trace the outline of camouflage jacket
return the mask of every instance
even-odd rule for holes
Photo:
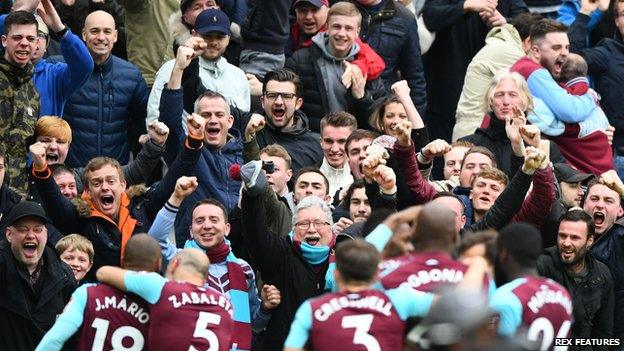
[[[16,67],[4,58],[4,51],[0,51],[0,139],[5,144],[7,151],[6,165],[11,187],[21,195],[25,195],[28,182],[28,176],[26,168],[29,144],[33,140],[35,124],[39,114],[39,94],[34,85],[33,76],[35,67],[30,63],[23,68]]]

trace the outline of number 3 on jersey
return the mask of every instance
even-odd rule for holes
[[[553,343],[555,338],[567,338],[571,325],[571,321],[567,320],[563,322],[555,337],[554,328],[550,320],[544,317],[541,317],[536,319],[532,322],[527,334],[528,341],[537,341],[540,334],[542,335],[540,350],[548,350]],[[568,347],[555,347],[554,350],[566,350]]]
[[[221,316],[213,313],[203,312],[199,312],[199,316],[194,330],[193,337],[206,339],[208,341],[209,347],[206,351],[219,351],[219,341],[217,335],[213,331],[209,329],[209,325],[219,326],[221,320]],[[191,351],[200,351],[191,345],[188,350]]]
[[[342,318],[341,325],[344,328],[355,328],[353,343],[356,345],[363,345],[367,351],[380,351],[381,349],[380,345],[373,335],[368,334],[374,318],[373,314],[364,314],[362,315],[356,315],[346,316]]]

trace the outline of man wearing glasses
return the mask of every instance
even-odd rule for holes
[[[284,147],[292,157],[292,166],[295,175],[302,167],[319,165],[324,157],[318,141],[320,137],[317,133],[310,131],[308,118],[300,109],[303,103],[301,96],[302,87],[298,76],[293,72],[287,69],[280,69],[266,74],[263,86],[263,94],[260,99],[264,112],[263,114],[252,114],[246,127],[244,135],[244,157],[246,162],[258,158],[260,148],[276,143]]]

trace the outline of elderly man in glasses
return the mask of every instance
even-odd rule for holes
[[[284,147],[292,158],[292,170],[295,175],[302,167],[319,165],[324,157],[319,142],[320,136],[310,130],[308,117],[300,110],[303,103],[302,95],[302,86],[298,75],[288,69],[280,69],[266,74],[263,86],[263,94],[260,99],[264,111],[263,115],[257,114],[252,114],[244,131],[244,157],[246,162],[258,158],[259,149],[271,144],[278,144]]]

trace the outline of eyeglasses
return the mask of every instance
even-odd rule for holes
[[[328,222],[320,220],[316,220],[312,221],[303,221],[295,223],[295,228],[299,230],[308,230],[313,223],[315,229],[319,230],[324,228],[330,224]]]
[[[290,101],[297,95],[293,93],[268,92],[267,91],[264,95],[267,100],[273,101],[277,100],[277,99],[280,95],[284,101]]]

